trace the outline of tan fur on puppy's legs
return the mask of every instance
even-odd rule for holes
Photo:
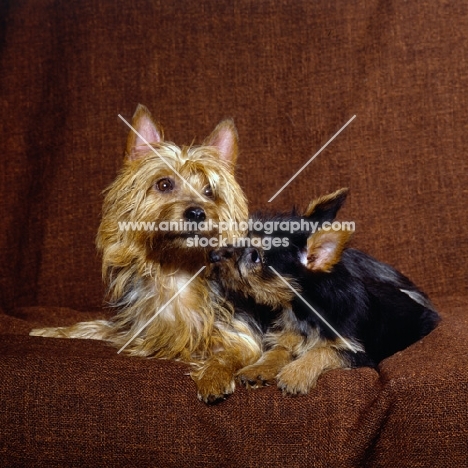
[[[328,370],[350,367],[338,350],[333,347],[326,345],[311,349],[294,361],[285,366],[279,373],[277,377],[278,383],[278,387],[286,394],[307,394],[316,384],[318,377]]]
[[[290,351],[280,347],[264,352],[260,360],[254,364],[245,367],[238,372],[237,376],[240,382],[247,388],[258,388],[267,385],[273,384],[279,371],[286,365],[291,362],[292,358]]]
[[[248,388],[256,388],[274,383],[277,375],[283,367],[290,363],[293,359],[295,349],[303,343],[303,338],[299,334],[288,332],[278,334],[272,334],[269,338],[272,348],[264,353],[260,359],[255,363],[240,370],[237,374],[239,381]]]

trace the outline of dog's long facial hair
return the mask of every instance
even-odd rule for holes
[[[222,121],[201,146],[179,147],[165,140],[146,107],[139,105],[133,117],[132,126],[138,133],[130,131],[127,142],[124,165],[119,175],[106,192],[102,218],[97,237],[97,246],[102,255],[102,274],[109,286],[107,301],[117,312],[113,319],[84,322],[68,327],[35,329],[30,334],[37,336],[104,340],[132,356],[176,359],[193,365],[192,378],[196,381],[199,398],[209,403],[234,391],[234,375],[237,370],[257,360],[261,352],[260,340],[245,321],[234,316],[232,308],[218,297],[201,269],[207,261],[205,248],[188,247],[189,239],[219,237],[219,222],[231,226],[220,234],[230,243],[234,236],[243,235],[234,227],[248,217],[246,197],[233,175],[237,154],[237,132],[231,120]],[[193,224],[179,224],[181,228],[174,230],[176,224],[185,222]]]
[[[287,394],[304,394],[314,387],[320,375],[332,369],[377,365],[381,360],[405,348],[429,333],[438,323],[439,317],[426,295],[398,271],[357,250],[345,248],[352,234],[348,231],[329,231],[319,230],[307,237],[299,236],[285,248],[224,248],[211,254],[215,276],[234,305],[242,310],[246,301],[270,307],[270,314],[262,314],[265,351],[259,361],[238,371],[238,378],[247,387],[257,387],[274,383]],[[311,203],[310,217],[319,205]]]

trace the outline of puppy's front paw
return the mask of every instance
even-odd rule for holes
[[[320,370],[314,371],[313,369],[309,368],[300,361],[293,361],[284,367],[279,373],[277,377],[277,385],[280,390],[282,390],[283,394],[295,395],[306,394],[314,387],[320,374]]]
[[[257,388],[273,384],[276,380],[276,376],[278,372],[278,366],[274,363],[261,363],[257,364],[253,364],[245,367],[238,372],[237,375],[238,380],[247,388]]]
[[[211,363],[192,373],[191,376],[197,386],[197,395],[199,400],[209,404],[218,402],[218,401],[226,399],[226,397],[234,392],[235,388],[235,383],[234,376],[230,370],[217,363]]]

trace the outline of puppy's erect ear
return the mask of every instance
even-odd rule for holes
[[[213,146],[217,148],[219,152],[220,158],[229,162],[234,166],[236,164],[238,153],[238,136],[236,128],[233,121],[231,119],[227,119],[220,122],[211,134],[205,141],[204,144],[209,146]]]
[[[349,190],[348,188],[341,188],[335,192],[320,197],[310,202],[308,207],[305,212],[304,216],[311,218],[321,223],[334,220],[338,211],[344,203],[347,197]]]
[[[137,134],[131,129],[127,139],[126,150],[126,157],[131,160],[134,160],[139,158],[151,151],[146,142],[150,143],[158,143],[162,141],[161,133],[159,130],[146,106],[139,104],[132,118],[132,127],[139,133]]]
[[[342,230],[338,231],[325,231],[321,230],[311,235],[307,241],[307,262],[306,266],[309,270],[319,272],[330,272],[335,264],[339,262],[344,248],[352,235],[353,231],[346,231]]]

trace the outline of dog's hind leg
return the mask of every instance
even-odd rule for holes
[[[30,331],[30,336],[34,336],[58,338],[79,339],[84,339],[105,340],[112,328],[110,322],[103,320],[96,320],[94,321],[82,322],[66,327],[59,327],[37,328]]]

